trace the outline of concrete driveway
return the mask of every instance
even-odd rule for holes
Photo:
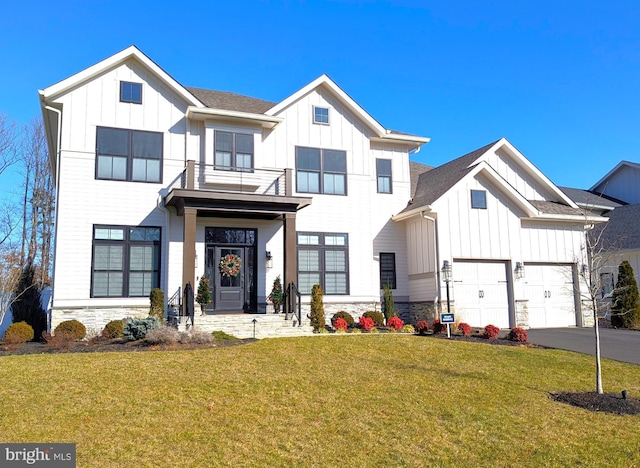
[[[528,330],[528,341],[536,345],[572,351],[585,354],[595,355],[595,337],[593,328],[558,328],[554,329],[536,329]],[[600,328],[601,357],[640,365],[640,331],[622,329]]]

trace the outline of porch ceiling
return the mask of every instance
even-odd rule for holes
[[[287,213],[294,213],[311,204],[312,198],[306,197],[261,195],[243,193],[236,193],[180,189],[172,189],[164,200],[165,206],[172,206],[176,208],[178,215],[183,215],[185,208],[197,208],[198,216],[266,219],[276,219]]]

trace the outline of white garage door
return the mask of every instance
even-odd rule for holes
[[[454,261],[453,268],[453,282],[456,318],[474,327],[484,327],[488,324],[492,324],[501,328],[509,328],[509,316],[507,271],[505,262],[488,262]]]
[[[530,328],[566,327],[576,325],[576,318],[574,296],[574,285],[571,265],[537,265],[525,264],[525,297],[528,301],[528,319]]]

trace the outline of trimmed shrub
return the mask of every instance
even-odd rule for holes
[[[413,325],[409,324],[406,324],[402,327],[401,332],[402,333],[406,333],[411,334],[415,333],[415,329]]]
[[[159,288],[155,288],[150,291],[150,306],[149,317],[156,317],[161,324],[164,323],[164,309],[165,295],[163,290]]]
[[[398,317],[394,316],[387,319],[387,326],[392,329],[396,331],[400,330],[404,326],[404,322]]]
[[[376,327],[380,327],[384,326],[384,316],[381,312],[377,311],[366,311],[362,316],[367,318],[371,318],[373,321]]]
[[[384,286],[383,301],[383,305],[384,315],[387,321],[392,317],[395,316],[394,299],[392,289],[388,283]]]
[[[522,328],[518,327],[516,327],[511,329],[507,336],[508,340],[516,342],[525,343],[528,341],[528,334],[526,330]]]
[[[500,330],[499,328],[493,325],[489,324],[484,329],[483,333],[483,337],[487,339],[494,339],[498,337]]]
[[[415,330],[418,334],[422,335],[426,335],[429,329],[430,329],[429,324],[426,320],[421,320],[416,323]]]
[[[374,328],[375,324],[374,320],[371,318],[363,315],[359,320],[357,327],[363,330],[370,331]]]
[[[629,262],[625,260],[618,266],[618,277],[615,288],[612,295],[611,320],[611,325],[620,328],[630,328],[636,325],[640,320],[640,296],[637,283],[635,279],[634,272]]]
[[[332,323],[339,318],[341,318],[345,320],[349,328],[353,327],[355,323],[355,321],[352,315],[345,311],[340,311],[336,313],[335,313],[332,318]],[[334,327],[335,329],[335,324]]]
[[[447,330],[447,325],[442,323],[441,323],[439,319],[436,319],[433,323],[433,330],[434,334],[442,334],[446,332]]]
[[[124,326],[123,331],[123,336],[128,340],[132,341],[144,339],[150,331],[159,327],[160,325],[155,317],[148,317],[146,318],[133,318],[128,320]]]
[[[146,334],[144,338],[145,341],[151,344],[175,344],[181,341],[181,334],[178,330],[173,327],[160,326],[160,327],[150,330]]]
[[[9,344],[21,344],[33,340],[34,336],[34,332],[33,328],[29,324],[24,321],[16,322],[9,326],[5,332],[4,339],[4,343]]]
[[[54,335],[64,335],[73,340],[79,340],[83,339],[86,335],[86,327],[79,321],[74,319],[61,322],[54,330]]]
[[[310,317],[310,324],[313,328],[315,332],[319,332],[321,330],[326,330],[326,325],[324,313],[323,298],[323,291],[320,285],[316,284],[317,285],[313,285],[311,293]]]
[[[44,332],[47,330],[47,319],[46,314],[42,307],[40,290],[38,282],[36,280],[36,268],[31,258],[24,267],[21,272],[19,282],[14,292],[15,299],[11,305],[12,316],[15,323],[24,321],[33,328],[35,340],[39,340]]]
[[[113,339],[122,338],[123,334],[124,324],[126,320],[114,320],[107,323],[102,331],[102,337],[109,339]]]
[[[457,328],[460,333],[464,336],[469,336],[471,333],[471,326],[466,323],[462,322],[458,324]]]
[[[333,322],[333,326],[336,331],[340,330],[345,331],[347,330],[348,326],[346,320],[340,317],[339,317],[334,321]]]

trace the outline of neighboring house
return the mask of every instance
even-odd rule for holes
[[[325,74],[278,103],[217,91],[184,87],[133,46],[39,92],[56,190],[56,231],[51,327],[72,317],[97,330],[112,319],[148,315],[150,289],[160,286],[168,298],[180,297],[188,284],[195,290],[202,275],[210,279],[214,300],[207,313],[265,312],[272,281],[280,274],[284,285],[296,284],[308,304],[312,284],[322,285],[326,316],[343,309],[356,315],[379,306],[382,285],[392,284],[397,304],[406,309],[415,283],[408,280],[408,263],[404,225],[391,220],[411,199],[409,154],[430,139],[386,130]],[[195,316],[196,327],[207,318]]]
[[[597,182],[589,190],[571,189],[563,189],[580,206],[592,212],[601,214],[608,219],[606,224],[596,227],[591,234],[594,254],[597,258],[594,269],[595,281],[599,281],[602,304],[608,306],[611,293],[617,281],[618,267],[625,259],[631,264],[637,283],[640,279],[640,210],[640,164],[626,161],[622,161]]]
[[[446,261],[452,268],[452,280],[449,285],[451,304],[457,319],[473,326],[484,326],[490,323],[503,328],[521,326],[534,328],[549,327],[584,326],[592,324],[591,314],[581,304],[579,272],[585,260],[585,225],[606,221],[599,215],[587,214],[525,158],[513,145],[503,138],[448,163],[420,174],[413,199],[409,205],[392,219],[406,229],[409,264],[409,299],[413,310],[427,309],[434,304],[446,304],[446,287],[441,271]]]

